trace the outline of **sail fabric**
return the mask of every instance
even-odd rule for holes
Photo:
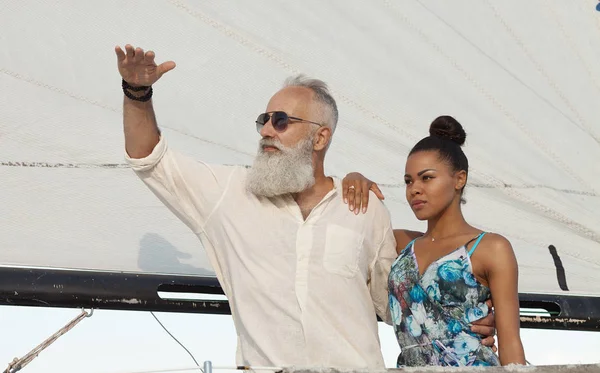
[[[259,140],[254,121],[287,76],[302,73],[327,81],[338,103],[341,117],[326,162],[326,173],[340,177],[354,170],[381,184],[395,228],[426,229],[414,217],[404,198],[403,172],[407,153],[418,140],[428,134],[429,123],[438,115],[452,115],[462,123],[468,134],[465,150],[471,165],[464,212],[469,222],[484,230],[503,234],[512,242],[520,267],[520,292],[600,296],[600,127],[598,123],[600,95],[600,16],[593,1],[424,1],[292,1],[228,2],[108,0],[101,3],[58,0],[52,2],[4,1],[0,21],[0,265],[215,276],[199,240],[157,199],[125,165],[121,109],[123,99],[113,46],[129,44],[156,51],[157,61],[174,60],[178,65],[154,86],[154,105],[160,126],[171,147],[209,163],[251,164]],[[556,265],[564,267],[566,286],[559,284]]]

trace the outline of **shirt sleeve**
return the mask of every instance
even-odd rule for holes
[[[178,153],[169,148],[165,139],[161,137],[151,154],[144,158],[136,159],[125,153],[125,159],[132,169],[157,197],[180,219],[196,233],[200,233],[213,212],[217,209],[222,198],[226,192],[230,178],[236,166],[209,165]]]
[[[397,256],[396,249],[396,243],[390,220],[387,220],[387,225],[380,244],[378,248],[374,259],[369,269],[370,276],[368,284],[371,296],[376,313],[382,320],[388,324],[392,325],[391,312],[389,308],[388,283],[388,279],[392,265]]]

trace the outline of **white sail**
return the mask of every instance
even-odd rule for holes
[[[205,162],[249,165],[259,140],[253,121],[287,76],[302,72],[329,82],[340,107],[340,122],[326,162],[328,173],[342,177],[349,171],[359,171],[381,184],[396,228],[423,229],[404,201],[403,172],[407,151],[426,134],[430,120],[442,114],[454,115],[469,133],[465,150],[472,165],[464,210],[469,221],[479,227],[506,235],[512,242],[520,264],[520,292],[600,296],[600,126],[598,122],[600,111],[600,15],[593,0],[452,0],[208,1],[158,0],[51,1],[3,0],[0,15],[0,265],[169,274],[210,275],[214,274],[197,238],[154,197],[123,163],[122,94],[113,47],[128,43],[156,51],[157,61],[174,60],[178,65],[155,85],[154,102],[161,128],[172,146]],[[25,370],[32,372],[117,372],[164,369],[191,365],[191,358],[144,312],[99,311],[45,351]],[[3,336],[0,346],[0,364],[26,353],[77,314],[78,310],[0,306]],[[171,314],[161,314],[167,326],[199,359],[231,366],[235,353],[236,336],[230,317]],[[522,330],[527,357],[533,364],[597,362],[598,333]],[[393,367],[398,350],[391,328],[382,324],[382,349],[388,366]],[[561,290],[549,245],[554,245],[564,267],[569,291]]]

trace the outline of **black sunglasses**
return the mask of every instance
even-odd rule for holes
[[[259,133],[263,127],[270,120],[273,127],[277,132],[284,132],[287,128],[291,120],[311,123],[316,125],[323,126],[323,124],[295,117],[290,116],[286,113],[282,111],[275,111],[271,112],[263,113],[258,116],[256,123],[256,128]]]

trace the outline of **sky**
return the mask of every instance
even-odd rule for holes
[[[168,335],[148,312],[96,310],[91,317],[85,319],[47,348],[22,371],[29,373],[129,373],[155,370],[194,367],[194,362],[181,346]],[[230,316],[168,313],[154,313],[168,330],[190,350],[201,366],[205,360],[210,360],[215,368],[235,365],[235,330]],[[0,338],[0,366],[28,352],[79,314],[81,310],[28,307],[2,306],[0,310],[0,329],[4,338]],[[528,362],[537,365],[600,363],[598,348],[600,344],[600,332],[580,332],[522,329],[521,334]],[[386,366],[393,368],[399,349],[391,328],[380,322],[380,338]]]

